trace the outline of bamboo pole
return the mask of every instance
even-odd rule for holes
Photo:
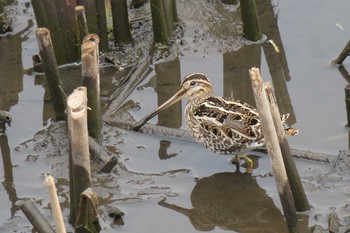
[[[78,55],[79,53],[76,38],[76,24],[74,7],[76,6],[75,0],[58,0],[54,1],[50,0],[31,0],[38,25],[38,27],[44,27],[50,30],[52,42],[54,46],[55,54],[58,66],[59,65],[65,64],[77,61],[79,56]]]
[[[80,5],[75,7],[76,16],[77,26],[77,31],[78,35],[79,43],[82,44],[83,40],[88,33],[89,33],[86,19],[85,10],[84,6],[83,6]]]
[[[174,25],[174,15],[173,6],[173,0],[161,0],[163,1],[164,17],[167,30],[168,37],[169,36],[171,36],[173,31]]]
[[[287,224],[289,230],[291,231],[295,228],[297,219],[296,214],[293,198],[287,176],[281,152],[272,117],[270,113],[270,109],[266,93],[263,86],[263,82],[260,76],[259,69],[257,68],[251,68],[249,71],[251,81],[254,93],[255,100],[257,105],[257,109],[260,117],[262,128],[264,135],[266,147],[268,151],[270,161],[278,192]]]
[[[45,173],[45,184],[47,187],[49,192],[51,207],[52,211],[56,224],[56,233],[66,233],[66,231],[59,202],[53,177],[50,175],[46,175]]]
[[[125,46],[126,45],[128,46],[133,44],[133,40],[131,35],[130,24],[128,14],[127,0],[111,0],[111,6],[113,22],[113,30],[115,42],[115,44],[121,47]]]
[[[332,65],[333,64],[341,65],[345,59],[346,59],[348,55],[349,57],[350,51],[350,39],[342,51],[336,59],[332,61]]]
[[[177,7],[177,3],[175,2],[178,0],[172,0],[173,8],[173,19],[175,23],[180,21],[180,19],[178,15]]]
[[[98,25],[97,18],[96,1],[100,1],[98,0],[76,0],[78,6],[79,5],[84,6],[85,10],[86,17],[88,28],[89,33],[98,33]]]
[[[76,214],[79,208],[80,195],[86,188],[91,187],[91,178],[88,135],[87,122],[87,91],[85,87],[79,87],[67,98],[67,124],[68,130],[67,130],[70,148],[69,160],[70,164],[69,166],[70,180],[70,222],[75,225],[76,218]]]
[[[154,44],[157,44],[168,45],[168,33],[165,18],[163,5],[163,1],[159,0],[150,0],[151,8],[152,19],[153,35]]]
[[[272,91],[271,85],[268,82],[265,87],[270,105],[271,112],[274,123],[276,130],[277,136],[281,150],[283,159],[292,193],[295,207],[297,211],[302,212],[309,210],[310,206],[307,198],[296,166],[292,158],[291,152],[288,141],[287,141],[282,123],[281,122],[280,114],[274,97]]]
[[[52,227],[51,227],[47,221],[39,211],[31,200],[27,200],[21,205],[21,209],[33,226],[38,233],[55,233],[55,232]]]
[[[100,40],[100,50],[103,52],[107,52],[109,51],[108,36],[107,22],[106,15],[106,10],[105,1],[97,0],[96,3],[97,17],[98,29],[98,33]]]
[[[60,75],[57,64],[49,30],[45,28],[38,28],[36,31],[36,36],[42,61],[45,74],[46,80],[48,84],[50,93],[51,101],[53,105],[56,117],[61,118],[65,117],[66,101],[66,97],[62,87],[62,83],[60,77]]]
[[[346,106],[347,118],[347,125],[350,126],[350,84],[347,84],[345,88],[345,102]]]
[[[90,109],[88,112],[88,125],[89,135],[95,139],[98,143],[100,140],[100,135],[102,124],[101,116],[100,97],[100,83],[99,60],[99,39],[98,35],[94,34],[90,34],[84,38],[83,43],[81,47],[82,53],[82,80],[83,86],[85,86],[87,90],[88,106]]]
[[[258,41],[262,37],[261,35],[258,17],[256,4],[255,0],[242,0],[240,1],[242,17],[243,25],[243,30],[244,38],[248,40],[254,41]]]

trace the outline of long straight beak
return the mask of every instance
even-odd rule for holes
[[[138,122],[133,126],[133,130],[137,131],[152,118],[157,115],[162,111],[168,108],[177,102],[184,98],[186,90],[183,88],[182,88],[177,92],[173,95],[173,96],[160,106],[153,112],[152,112],[146,116]]]

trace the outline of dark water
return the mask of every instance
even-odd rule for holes
[[[305,2],[274,2],[278,20],[273,20],[270,5],[259,2],[261,26],[268,39],[273,39],[282,52],[276,59],[271,45],[256,45],[244,46],[241,36],[241,25],[236,9],[225,7],[216,1],[178,1],[179,15],[183,20],[184,35],[177,42],[182,44],[177,47],[181,57],[151,66],[152,71],[124,103],[122,112],[108,107],[107,100],[114,90],[120,74],[110,68],[101,69],[101,87],[106,96],[103,103],[106,108],[104,119],[140,119],[163,102],[177,89],[182,77],[191,72],[203,72],[210,78],[216,95],[233,96],[253,104],[247,70],[253,66],[261,67],[262,77],[274,84],[281,112],[292,113],[289,123],[301,130],[298,136],[289,139],[291,147],[336,155],[339,150],[348,149],[348,129],[346,125],[344,90],[346,82],[330,61],[336,57],[350,38],[350,29],[348,16],[349,2],[345,0],[331,2],[322,0]],[[251,176],[234,172],[234,167],[228,162],[230,158],[213,154],[195,143],[126,131],[105,123],[103,130],[103,146],[113,153],[116,147],[122,152],[119,165],[108,175],[94,175],[94,190],[100,198],[100,221],[104,232],[195,232],[202,231],[225,232],[286,232],[280,205],[273,177],[267,175],[271,170],[267,157],[257,152],[256,168]],[[0,38],[0,109],[10,111],[13,117],[12,126],[0,138],[0,149],[2,157],[0,195],[0,232],[30,232],[31,226],[19,208],[23,200],[32,199],[48,220],[53,223],[49,208],[47,191],[43,184],[43,173],[52,173],[55,177],[65,220],[68,216],[68,148],[63,123],[52,122],[53,111],[49,103],[44,101],[45,93],[44,77],[32,71],[31,56],[38,52],[34,33],[36,25],[31,8],[26,8],[23,1],[19,1],[14,18],[15,31]],[[314,208],[300,221],[304,227],[318,224],[327,227],[327,214],[335,210],[345,226],[349,210],[347,206],[349,175],[333,173],[329,165],[296,160],[309,199]],[[150,122],[174,128],[185,128],[182,115],[185,107],[184,102],[155,118]],[[80,83],[79,65],[61,70],[67,93]],[[111,205],[118,206],[126,213],[122,222],[113,222],[106,212]],[[148,9],[132,12],[135,18]],[[93,164],[95,170],[101,165]],[[350,65],[345,60],[345,69]],[[287,81],[280,79],[281,74]]]

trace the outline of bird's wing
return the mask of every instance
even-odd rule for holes
[[[260,121],[259,116],[254,107],[242,102],[236,101],[232,99],[227,99],[219,97],[210,97],[205,101],[199,105],[193,115],[202,123],[204,127],[212,128],[216,128],[226,135],[231,138],[240,138],[240,139],[244,138],[250,141],[254,141],[262,137]],[[215,129],[210,130],[215,133]]]

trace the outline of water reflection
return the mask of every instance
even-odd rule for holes
[[[171,97],[178,89],[181,83],[180,64],[179,59],[177,58],[168,62],[160,63],[155,65],[155,70],[157,77],[157,84],[155,89],[157,93],[158,104],[159,106]],[[169,108],[161,112],[158,116],[158,125],[171,127],[172,128],[179,128],[182,124],[182,113],[181,102],[178,102]]]
[[[18,95],[23,89],[23,77],[24,73],[22,61],[22,42],[26,41],[28,38],[25,34],[33,25],[33,21],[29,20],[26,28],[15,34],[4,37],[0,37],[0,84],[1,82],[0,89],[0,109],[8,111],[10,107],[18,103]]]
[[[248,103],[255,106],[255,102],[253,93],[250,81],[249,72],[250,67],[260,67],[261,63],[261,49],[260,45],[251,45],[249,46],[245,46],[236,51],[232,52],[227,52],[223,54],[223,60],[224,80],[223,85],[224,93],[223,91],[225,97],[232,97],[236,99],[243,100]]]
[[[15,204],[18,200],[18,198],[16,190],[14,186],[13,171],[13,167],[11,159],[10,151],[10,147],[9,147],[7,135],[3,134],[1,135],[0,136],[0,149],[2,157],[4,172],[4,181],[2,182],[3,186],[7,193],[9,197],[9,199],[12,205],[11,206],[11,218],[15,216],[16,211],[20,209],[20,206]]]
[[[169,203],[164,200],[160,201],[158,205],[174,210],[187,216],[195,229],[202,231],[207,231],[212,230],[216,227],[226,230],[230,230],[244,233],[267,232],[279,233],[288,232],[283,216],[278,208],[274,205],[273,201],[266,193],[266,191],[259,186],[255,178],[249,174],[237,172],[233,173],[226,172],[224,173],[218,173],[211,176],[198,179],[194,188],[191,194],[191,202],[193,207],[190,209],[185,208]]]
[[[291,80],[287,61],[283,45],[278,26],[277,17],[275,14],[271,1],[258,0],[257,5],[260,25],[262,33],[267,36],[268,40],[272,40],[277,46],[280,52],[277,52],[271,44],[266,43],[262,44],[266,60],[272,80],[275,92],[276,100],[278,106],[281,114],[289,113],[291,115],[287,120],[290,125],[296,123],[296,119],[291,101],[288,90],[286,82]]]
[[[168,150],[169,146],[170,148],[171,142],[166,140],[162,140],[161,139],[160,144],[158,152],[159,158],[162,160],[169,159],[178,155],[178,153],[169,153]]]

